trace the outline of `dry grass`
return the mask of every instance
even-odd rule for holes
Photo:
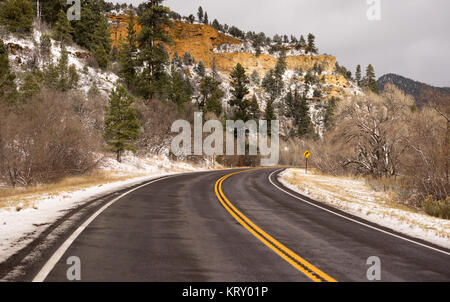
[[[142,174],[118,175],[114,172],[97,170],[96,170],[84,175],[69,177],[65,178],[58,182],[53,184],[47,184],[32,186],[17,188],[0,189],[0,208],[5,207],[14,207],[18,210],[30,207],[35,207],[35,202],[37,195],[53,196],[65,192],[72,192],[90,187],[102,185],[114,182],[126,180],[132,178],[143,176]]]
[[[371,201],[385,206],[389,208],[398,209],[415,213],[422,212],[401,203],[398,195],[394,190],[394,185],[392,180],[385,180],[375,183],[375,179],[370,179],[359,176],[331,176],[312,168],[307,175],[300,172],[293,172],[291,177],[286,179],[292,184],[311,189],[317,189],[324,192],[329,196],[342,201],[352,203],[360,202],[359,196],[355,196],[355,192],[363,192],[366,194],[371,196]],[[333,180],[328,182],[325,180]]]

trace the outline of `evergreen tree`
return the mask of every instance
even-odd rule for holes
[[[35,15],[32,2],[25,0],[9,0],[0,4],[0,20],[2,25],[5,25],[8,30],[12,32],[23,33],[28,34],[32,32],[33,26],[33,22]]]
[[[270,137],[271,135],[271,122],[272,120],[276,120],[276,117],[274,109],[274,100],[272,99],[270,99],[267,101],[266,108],[264,115],[264,120],[268,121],[267,122],[268,130],[267,128],[268,134]]]
[[[208,25],[209,24],[208,15],[206,11],[203,19],[203,23],[206,25]]]
[[[44,62],[48,60],[49,59],[51,54],[51,50],[52,44],[50,36],[47,34],[43,34],[40,39],[40,52]]]
[[[248,88],[249,80],[242,65],[239,62],[233,69],[231,73],[231,83],[230,83],[232,87],[231,91],[232,97],[229,101],[230,106],[235,108],[235,119],[245,121],[249,120],[248,110],[250,102],[244,98],[249,92]]]
[[[328,100],[326,107],[324,118],[324,125],[326,130],[328,131],[332,129],[335,123],[335,112],[337,104],[340,100],[339,98],[333,97]]]
[[[15,83],[14,81],[16,77],[14,73],[12,72],[10,68],[8,55],[8,51],[2,40],[0,38],[0,102],[5,101],[9,103],[13,103],[17,92]]]
[[[299,111],[297,116],[298,118],[297,122],[298,128],[298,132],[297,132],[300,137],[304,136],[313,132],[311,119],[310,115],[309,106],[305,95],[301,96],[300,94],[296,92],[294,97],[299,99]]]
[[[107,68],[109,59],[108,61],[109,56],[104,47],[100,44],[96,49],[94,53],[94,55],[98,64],[99,67],[105,69]]]
[[[257,99],[256,95],[253,95],[252,98],[249,110],[250,112],[251,119],[258,120],[259,120],[261,115],[258,99]]]
[[[62,43],[67,43],[72,41],[72,37],[73,29],[69,21],[68,20],[66,13],[65,14],[62,10],[58,13],[58,17],[56,22],[53,27],[54,33],[54,39]]]
[[[107,17],[106,17],[102,1],[92,0],[83,0],[81,7],[81,20],[77,21],[72,21],[71,23],[73,30],[72,38],[79,45],[87,48],[92,52],[100,51],[99,54],[103,54],[103,51],[99,48],[101,44],[107,57],[96,58],[98,62],[104,59],[109,59],[109,55],[111,52],[110,30]],[[64,4],[63,11],[67,9]]]
[[[198,10],[197,14],[199,22],[202,23],[203,21],[204,14],[203,9],[201,6],[198,9]]]
[[[212,27],[218,31],[223,31],[223,29],[221,25],[217,19],[214,19],[212,25]]]
[[[185,53],[183,57],[183,61],[186,66],[189,66],[193,64],[193,59],[190,53],[189,52],[185,52]]]
[[[140,62],[142,63],[143,69],[140,79],[140,89],[141,93],[144,97],[152,99],[156,95],[161,96],[167,83],[167,76],[165,68],[169,60],[169,56],[163,44],[170,44],[172,40],[167,31],[167,27],[173,26],[169,16],[170,12],[169,8],[162,6],[163,0],[150,0],[144,4],[145,10],[139,15],[139,23],[142,27],[141,31],[138,37],[138,42],[140,50]]]
[[[137,49],[135,23],[135,17],[134,12],[130,9],[128,17],[128,26],[126,42],[121,45],[121,50],[119,55],[119,59],[120,65],[119,73],[123,80],[127,88],[133,91],[136,83],[136,69]]]
[[[215,80],[212,77],[206,76],[202,80],[200,84],[201,101],[199,103],[199,107],[205,112],[212,112],[218,117],[222,114],[222,100],[224,93],[220,88],[220,82]]]
[[[35,76],[32,72],[29,72],[25,75],[24,80],[22,86],[21,85],[20,90],[22,97],[26,100],[32,97],[38,93],[39,93],[41,89],[39,84]]]
[[[306,42],[305,39],[303,35],[301,35],[301,36],[297,45],[296,44],[296,48],[297,50],[304,49],[305,49],[307,45],[306,46]]]
[[[48,64],[44,69],[43,73],[44,79],[44,84],[48,87],[56,89],[61,91],[65,91],[76,88],[78,83],[79,77],[76,69],[74,65],[68,65],[68,54],[63,44],[61,46],[61,54],[56,66],[52,63]]]
[[[274,70],[270,70],[266,75],[264,79],[262,84],[265,90],[269,93],[270,97],[273,101],[281,95],[283,88],[284,90],[284,85],[283,76],[285,72],[287,67],[286,62],[286,57],[284,52],[282,52],[278,60]]]
[[[312,33],[308,34],[308,43],[306,49],[306,53],[310,53],[317,54],[318,52],[318,50],[315,45],[315,37]]]
[[[178,111],[182,111],[184,104],[190,102],[193,91],[190,83],[188,79],[186,79],[182,71],[177,70],[173,65],[171,68],[171,73],[169,77],[168,94],[168,99],[177,105]]]
[[[192,25],[195,21],[195,16],[192,14],[191,13],[188,17],[188,20]]]
[[[204,77],[205,75],[205,71],[206,73],[204,63],[201,61],[200,60],[196,68],[196,70],[197,74],[201,77]]]
[[[110,149],[117,154],[117,161],[121,162],[122,158],[121,158],[123,151],[128,150],[134,151],[136,150],[132,143],[137,139],[139,132],[140,126],[137,120],[137,112],[131,107],[134,101],[132,96],[128,94],[125,88],[121,86],[119,86],[111,92],[109,100],[109,105],[106,109],[105,118],[105,131],[104,135],[107,141],[107,143]]]
[[[356,68],[355,79],[357,83],[358,86],[362,86],[361,85],[362,76],[361,65],[358,64]]]
[[[370,64],[369,64],[366,70],[366,74],[364,78],[363,83],[364,88],[368,90],[378,94],[378,88],[375,74],[374,67]]]
[[[53,26],[57,20],[59,12],[62,10],[67,10],[67,7],[66,0],[54,0],[50,1],[41,1],[40,5],[41,7],[41,12],[43,20],[50,25]]]
[[[309,112],[309,107],[306,100],[306,97],[301,95],[297,90],[293,91],[295,92],[289,91],[284,100],[285,108],[285,113],[286,117],[292,118],[294,127],[296,127],[296,133],[298,136],[302,136],[311,132],[312,130],[312,126],[310,117]]]
[[[258,86],[260,85],[261,80],[259,74],[256,69],[252,72],[252,73],[250,77],[251,82],[255,85]]]
[[[180,68],[182,67],[183,63],[180,58],[177,51],[175,51],[172,59],[172,63],[175,67]]]

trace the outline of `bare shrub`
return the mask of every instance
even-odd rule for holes
[[[147,102],[139,100],[134,103],[138,113],[138,120],[142,127],[141,130],[142,131],[136,143],[138,151],[146,153],[154,153],[158,154],[165,151],[170,144],[170,141],[173,136],[171,129],[172,124],[177,118],[177,110],[175,105],[171,103],[164,103],[156,98]]]
[[[305,143],[312,152],[312,160],[317,169],[323,172],[335,175],[350,173],[363,175],[370,178],[370,184],[375,187],[393,190],[399,195],[401,201],[410,205],[420,208],[425,199],[430,196],[436,200],[446,200],[449,192],[449,133],[450,129],[449,112],[449,103],[425,107],[419,110],[415,106],[413,99],[393,86],[386,86],[385,92],[381,96],[371,94],[341,102],[336,113],[337,122],[334,130],[328,132],[322,140]]]
[[[74,113],[72,99],[61,93],[45,90],[28,103],[23,104],[12,112],[5,114],[1,124],[0,153],[0,177],[12,186],[21,185],[29,185],[44,182],[54,181],[64,176],[82,173],[94,166],[95,158],[93,153],[96,149],[98,139],[82,123],[80,118]]]

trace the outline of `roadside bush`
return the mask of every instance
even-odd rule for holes
[[[450,196],[449,196],[444,200],[436,200],[431,196],[430,196],[424,201],[423,205],[423,209],[428,215],[438,217],[444,219],[450,219]]]
[[[135,102],[135,107],[138,113],[137,119],[142,127],[141,129],[142,133],[140,134],[136,144],[138,151],[146,153],[162,153],[170,144],[170,140],[174,135],[171,131],[172,124],[177,118],[177,107],[172,103],[164,103],[158,99],[153,99],[146,102],[140,100]]]
[[[30,185],[55,181],[65,176],[73,175],[86,172],[95,165],[95,153],[99,139],[82,123],[80,118],[74,113],[72,99],[65,94],[49,90],[43,90],[28,102],[22,104],[9,113],[5,113],[0,124],[0,178],[11,186]]]

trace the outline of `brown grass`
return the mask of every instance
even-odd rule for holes
[[[144,176],[143,174],[122,175],[118,175],[113,172],[97,170],[95,170],[84,175],[67,177],[55,183],[16,188],[0,189],[0,208],[5,207],[14,207],[18,210],[30,207],[35,207],[35,202],[39,195],[53,196],[65,192],[72,192],[90,187],[102,185],[114,182],[121,181],[137,177]]]

